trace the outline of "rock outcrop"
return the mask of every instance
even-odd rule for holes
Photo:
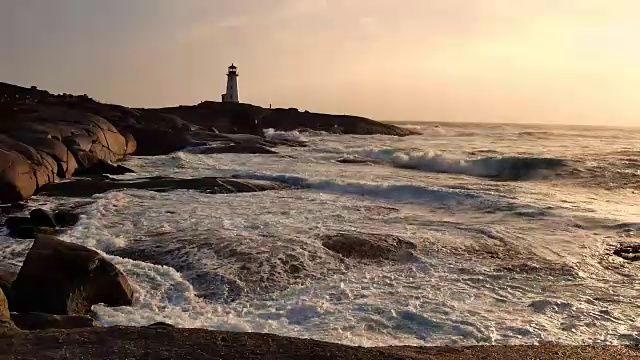
[[[62,241],[52,237],[38,235],[16,278],[11,285],[11,311],[20,313],[40,312],[55,315],[85,315],[90,313],[92,305],[101,303],[111,306],[131,306],[133,298],[133,291],[127,279],[121,271],[95,251],[80,245]]]
[[[349,259],[366,260],[398,260],[411,258],[411,252],[417,249],[416,245],[412,242],[395,235],[383,234],[355,233],[339,233],[323,236],[321,240],[323,246],[329,250]]]
[[[34,331],[54,329],[66,329],[89,328],[98,327],[97,323],[91,317],[79,315],[54,315],[50,314],[33,312],[34,313],[11,313],[10,318],[17,328],[28,331]]]
[[[150,177],[133,180],[101,179],[79,179],[72,181],[46,185],[42,190],[41,195],[48,196],[87,197],[113,190],[130,189],[139,189],[160,192],[165,192],[175,190],[194,190],[209,193],[219,194],[224,193],[238,193],[288,189],[291,187],[283,183],[265,181],[209,177],[185,179],[166,177]]]

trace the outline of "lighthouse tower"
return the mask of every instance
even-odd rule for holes
[[[239,101],[238,88],[237,77],[238,79],[237,67],[233,64],[228,68],[227,79],[226,93],[222,95],[222,102],[231,102],[238,103]]]

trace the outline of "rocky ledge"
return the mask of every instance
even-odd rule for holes
[[[413,134],[410,130],[360,117],[300,112],[294,109],[267,109],[247,104],[205,102],[198,105],[156,109],[134,109],[123,106],[97,102],[85,95],[53,95],[36,87],[26,88],[0,82],[0,203],[18,202],[38,193],[48,184],[79,175],[111,174],[116,175],[127,173],[130,169],[112,164],[130,155],[150,156],[167,154],[187,148],[198,147],[202,153],[229,153],[278,154],[272,148],[276,146],[305,146],[300,141],[268,139],[264,137],[264,129],[286,130],[307,129],[343,134],[379,134],[405,136]]]
[[[142,328],[119,327],[32,332],[18,332],[0,336],[0,359],[32,359],[36,360],[57,359],[75,359],[80,360],[103,359],[214,359],[226,360],[245,359],[332,359],[393,360],[399,359],[430,360],[470,360],[474,359],[505,360],[535,359],[539,360],[636,359],[640,357],[638,349],[628,347],[564,346],[552,345],[530,346],[488,346],[459,348],[431,347],[418,348],[412,347],[367,348],[347,346],[305,339],[287,338],[268,334],[219,332],[196,329],[179,329],[163,326],[151,326]]]

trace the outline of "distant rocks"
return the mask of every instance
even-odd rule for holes
[[[198,152],[200,154],[225,154],[229,153],[242,154],[279,154],[278,152],[272,149],[265,146],[258,145],[231,144],[233,145],[217,146],[211,146],[199,149]]]
[[[85,315],[90,313],[92,305],[101,303],[110,306],[131,306],[133,298],[133,291],[125,275],[116,267],[95,251],[80,245],[62,241],[52,237],[38,235],[10,289],[11,299],[10,310],[19,313],[29,313],[38,312],[56,315]]]
[[[335,160],[337,163],[346,164],[381,164],[382,162],[377,160],[365,158],[357,156],[353,156],[349,157],[342,157]]]

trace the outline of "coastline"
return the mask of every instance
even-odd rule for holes
[[[266,128],[287,131],[300,129],[362,135],[380,134],[400,136],[412,135],[410,131],[395,127],[383,126],[372,120],[358,117],[325,115],[301,112],[294,109],[276,109],[267,113],[265,109],[244,105],[226,105],[222,103],[211,103],[167,109],[141,110],[97,103],[85,97],[64,97],[44,102],[45,106],[60,106],[104,119],[120,131],[125,142],[119,151],[103,152],[100,148],[90,153],[101,160],[100,167],[82,175],[91,179],[78,178],[76,170],[87,170],[74,148],[70,147],[65,159],[51,157],[58,167],[41,165],[46,170],[34,175],[51,182],[47,184],[37,184],[36,193],[60,196],[90,197],[94,192],[135,187],[158,191],[188,188],[210,193],[243,192],[278,190],[279,186],[269,183],[255,183],[230,179],[196,179],[195,185],[174,179],[149,178],[146,184],[121,182],[108,177],[116,162],[130,155],[160,155],[189,147],[216,144],[213,150],[244,153],[259,153],[282,146],[305,146],[291,141],[268,141],[259,135]],[[0,359],[40,359],[73,358],[77,359],[122,358],[211,358],[234,359],[238,358],[399,359],[442,359],[459,360],[480,358],[493,359],[571,359],[640,358],[637,348],[627,347],[570,346],[552,345],[528,346],[485,346],[456,348],[420,347],[359,348],[310,340],[251,333],[232,333],[193,329],[179,329],[163,326],[132,328],[119,327],[36,331],[12,331],[0,337]],[[18,103],[27,110],[39,107],[39,101],[29,102],[40,94],[22,87],[22,92],[32,95]],[[39,123],[58,124],[58,119],[38,119]],[[70,160],[77,163],[73,171],[69,165]],[[42,229],[32,224],[34,234]],[[131,142],[136,143],[135,150],[128,148]],[[57,176],[70,180],[61,183]],[[158,139],[167,140],[158,145]],[[105,145],[114,145],[107,140]],[[36,143],[33,148],[39,151]]]

